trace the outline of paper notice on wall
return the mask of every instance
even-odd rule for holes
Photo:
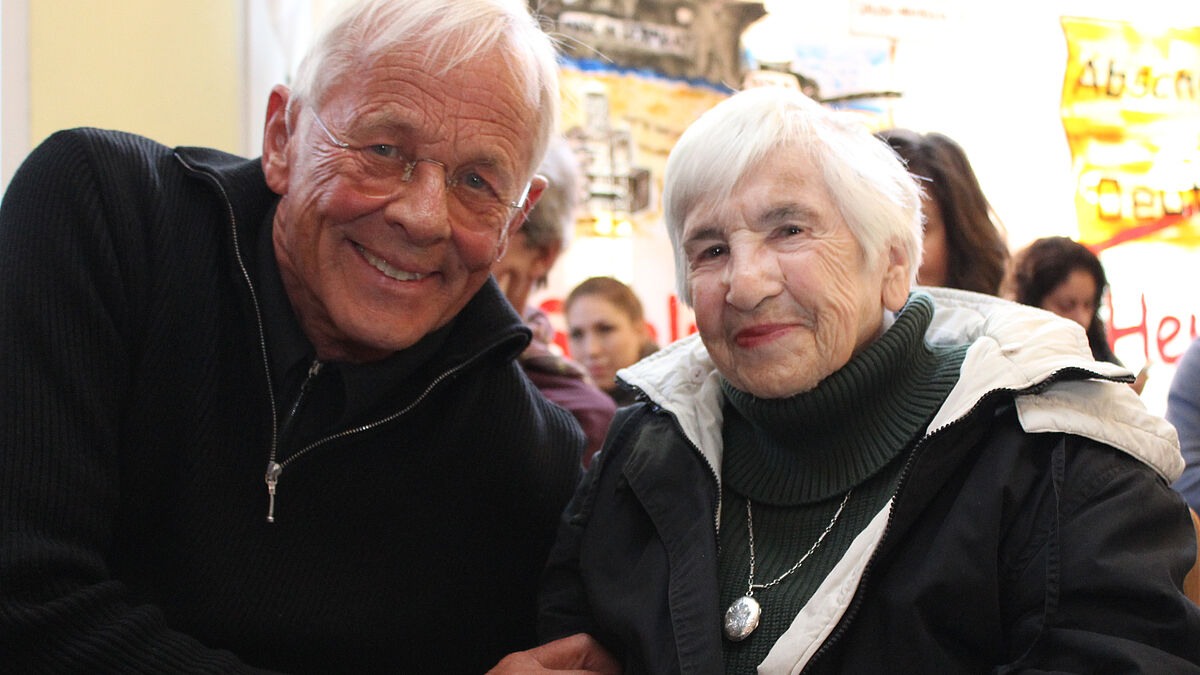
[[[1062,18],[1068,51],[1060,113],[1071,151],[1079,239],[1099,254],[1109,281],[1107,321],[1110,340],[1119,358],[1135,372],[1145,363],[1153,367],[1141,398],[1153,412],[1163,413],[1176,361],[1197,333],[1200,305],[1195,292],[1196,264],[1200,251],[1200,28],[1143,27],[1128,23],[1078,18]]]
[[[852,34],[900,39],[916,40],[935,39],[941,37],[961,19],[961,11],[957,3],[945,0],[855,0],[850,3],[850,30]]]
[[[1200,27],[1145,30],[1128,23],[1076,18],[1061,19],[1068,45],[1068,60],[1063,84],[1061,115],[1071,151],[1076,187],[1075,200],[1081,240],[1098,250],[1135,240],[1166,241],[1193,247],[1200,244]]]

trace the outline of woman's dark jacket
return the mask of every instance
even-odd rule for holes
[[[932,344],[970,344],[959,382],[907,460],[896,495],[858,539],[764,661],[758,672],[856,673],[1101,672],[1197,672],[1200,661],[1200,611],[1179,589],[1194,560],[1196,544],[1188,511],[1167,485],[1182,468],[1173,428],[1146,412],[1128,386],[1101,378],[1128,379],[1128,371],[1093,362],[1080,332],[1064,322],[987,296],[938,289],[936,315],[925,339]],[[626,673],[722,673],[721,617],[716,568],[720,502],[721,410],[718,376],[698,337],[691,337],[622,373],[650,401],[619,411],[608,440],[565,515],[543,588],[539,627],[544,640],[582,631],[593,634],[625,663]]]
[[[254,667],[293,672],[483,672],[507,652],[533,644],[536,586],[560,512],[576,485],[582,436],[569,414],[541,398],[513,361],[530,339],[527,331],[490,280],[460,313],[438,349],[361,421],[366,428],[323,440],[288,464],[280,477],[275,523],[266,523],[268,499],[264,476],[283,406],[267,375],[268,359],[252,250],[277,198],[266,186],[259,163],[196,147],[172,151],[140,137],[92,129],[56,133],[34,152],[12,181],[0,211],[0,487],[0,672],[240,672]],[[281,459],[300,450],[281,440]]]

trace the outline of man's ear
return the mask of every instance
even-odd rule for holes
[[[263,138],[262,164],[267,184],[273,192],[282,195],[287,194],[289,181],[289,160],[288,149],[292,130],[289,118],[290,89],[284,85],[280,84],[273,87],[269,98]]]
[[[548,185],[548,179],[539,174],[535,174],[530,182],[530,188],[525,202],[522,207],[520,220],[516,224],[516,230],[523,224],[528,216]]]
[[[893,243],[885,254],[887,259],[882,282],[881,294],[883,306],[890,311],[898,311],[904,306],[911,289],[910,261],[905,248],[900,243]]]
[[[535,205],[548,185],[548,180],[543,176],[535,174],[530,182],[530,187],[524,203],[517,214],[512,216],[502,233],[496,260],[500,260],[506,252],[511,238],[522,226]]]

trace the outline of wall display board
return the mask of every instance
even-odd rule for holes
[[[560,302],[574,286],[589,276],[613,276],[629,284],[642,300],[650,328],[661,345],[695,331],[689,310],[678,302],[674,289],[674,263],[662,216],[660,199],[666,160],[678,137],[698,116],[729,95],[744,76],[738,44],[744,28],[765,13],[758,2],[717,2],[710,0],[645,3],[610,0],[576,0],[572,2],[543,2],[538,5],[546,30],[559,39],[563,54],[560,70],[562,101],[560,128],[577,153],[585,174],[585,202],[569,246],[552,271],[547,286],[531,299],[549,314],[558,331],[556,342],[567,350]]]
[[[1200,257],[1200,28],[1145,28],[1131,23],[1064,17],[1062,25],[1069,50],[1062,90],[1061,115],[1071,152],[1079,238],[1101,256],[1110,280],[1110,337],[1119,358],[1134,370],[1149,362],[1152,368],[1150,382],[1162,397],[1175,361],[1198,332],[1197,267]],[[1183,274],[1165,274],[1161,270],[1180,270]]]

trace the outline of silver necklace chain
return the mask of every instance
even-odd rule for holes
[[[747,513],[747,522],[749,542],[749,572],[747,597],[753,597],[754,591],[767,589],[777,584],[794,572],[798,570],[807,559],[819,546],[836,524],[853,491],[853,487],[845,495],[841,503],[824,530],[803,556],[789,569],[767,584],[754,584],[755,568],[755,551],[751,501],[748,497],[746,501]]]

